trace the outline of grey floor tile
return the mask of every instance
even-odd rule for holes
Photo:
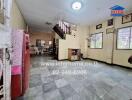
[[[63,77],[60,75],[51,75],[51,76],[54,81],[57,80],[61,79]]]
[[[90,91],[86,89],[84,89],[78,94],[81,96],[82,100],[101,100],[101,98],[94,93],[93,93]]]
[[[30,97],[39,95],[43,95],[43,90],[42,86],[39,86],[35,87],[29,88],[27,92],[24,96],[25,97]]]
[[[83,98],[80,98],[82,97],[77,94],[74,95],[66,99],[67,100],[83,100]]]
[[[82,81],[74,81],[70,83],[71,87],[77,92],[79,92],[85,88],[84,86],[84,82]]]
[[[30,80],[30,87],[35,87],[43,84],[42,83],[42,82],[40,74],[34,74],[36,75],[31,75]]]
[[[129,89],[131,89],[132,91],[132,80],[122,80],[120,83]]]
[[[47,56],[48,57],[40,56],[36,56],[31,59],[32,67],[31,66],[30,76],[31,74],[30,81],[30,87],[26,94],[25,94],[23,98],[19,98],[16,100],[128,100],[132,99],[132,72],[130,69],[126,69],[121,67],[110,65],[109,65],[102,63],[89,60],[84,60],[76,62],[62,61],[52,60],[52,58]],[[79,75],[70,75],[60,74],[58,75],[51,73],[55,70],[60,70],[58,71],[68,70],[72,71],[77,70],[86,70],[87,74]],[[45,65],[44,63],[48,64],[52,63],[52,65]],[[77,62],[81,65],[77,66],[76,66]],[[85,62],[84,66],[80,64]],[[63,66],[62,63],[67,64]],[[58,64],[58,65],[55,64],[59,63]]]
[[[45,100],[44,95],[38,95],[36,96],[35,96],[33,100]]]
[[[119,85],[115,87],[109,92],[109,96],[115,99],[116,100],[131,100],[132,98],[132,91],[131,91],[128,89],[120,85],[119,87]]]
[[[47,67],[37,67],[39,68],[35,67],[37,68],[32,68],[30,71],[31,76],[32,75],[37,74],[41,74],[46,77],[47,76],[51,75],[50,74],[50,73]]]
[[[96,81],[97,82],[93,84],[93,86],[95,89],[96,90],[96,94],[100,97],[102,97],[112,89],[112,86],[109,85],[102,81],[98,81],[100,80]]]
[[[92,84],[84,88],[87,90],[96,95],[97,95],[96,90],[93,86]]]
[[[44,93],[52,91],[56,89],[57,89],[56,86],[55,82],[54,81],[52,82],[43,84],[43,89]]]
[[[100,99],[105,100],[116,100],[114,99],[107,94],[106,94]]]
[[[44,95],[38,95],[36,96],[26,97],[22,100],[45,100],[43,96]]]
[[[46,76],[42,74],[41,73],[41,78],[43,83],[48,83],[52,81],[58,80],[62,78],[60,75],[52,75],[52,74],[48,76]]]
[[[69,85],[66,86],[59,89],[61,94],[64,100],[65,99],[66,99],[76,94],[75,90]]]
[[[54,81],[54,80],[51,76],[45,77],[42,75],[41,76],[42,82],[44,83],[48,83]]]
[[[49,91],[51,92],[44,93],[44,100],[63,100],[63,99],[59,91],[60,90],[55,90],[53,91]]]
[[[55,81],[57,88],[60,88],[65,86],[69,84],[68,83],[65,79],[58,79],[60,80],[55,80]]]

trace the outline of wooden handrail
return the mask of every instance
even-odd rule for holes
[[[68,28],[67,24],[66,26],[64,22],[61,23],[67,28],[65,29],[69,31],[67,31],[66,30],[66,34],[68,32],[70,34],[71,31],[70,30],[71,29],[70,26]]]

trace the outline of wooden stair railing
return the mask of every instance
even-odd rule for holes
[[[53,29],[62,39],[65,39],[65,34],[61,28],[60,28],[58,24],[56,24]]]
[[[65,39],[65,36],[66,34],[70,34],[71,32],[70,25],[66,25],[64,22],[60,21],[59,22],[59,23],[54,26],[53,30],[63,39]]]

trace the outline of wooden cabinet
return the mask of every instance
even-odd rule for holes
[[[68,60],[73,61],[79,61],[81,57],[80,49],[75,49],[69,48],[68,51]]]

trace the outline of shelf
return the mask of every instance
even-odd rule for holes
[[[73,49],[69,48],[68,51],[68,59],[71,61],[79,61],[80,59],[80,54],[81,56],[80,51],[80,49]]]

